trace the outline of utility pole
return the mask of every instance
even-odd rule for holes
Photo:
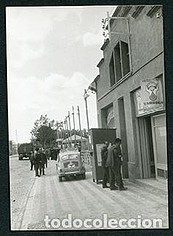
[[[89,122],[88,109],[87,98],[89,97],[89,93],[88,95],[86,88],[84,91],[84,96],[83,94],[85,102],[86,113],[87,123],[87,127],[89,133]]]
[[[88,94],[88,90],[84,89],[84,95],[83,95],[85,102],[86,114],[87,124],[88,136],[87,140],[88,144],[87,147],[88,145],[88,151],[90,149],[89,140],[89,120],[88,109],[87,98],[91,95]]]

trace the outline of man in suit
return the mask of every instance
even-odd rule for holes
[[[39,149],[40,157],[40,176],[43,172],[43,175],[45,175],[45,167],[47,160],[46,156],[42,149],[42,148]]]
[[[36,176],[40,177],[41,173],[41,155],[39,151],[39,149],[37,146],[35,149],[34,158],[35,172],[35,176]],[[40,174],[39,176],[38,172],[39,170]]]
[[[48,147],[47,150],[46,148],[44,152],[45,154],[47,159],[46,162],[46,169],[47,167],[47,163],[50,158],[50,149]]]
[[[106,140],[104,143],[104,145],[101,150],[102,165],[103,169],[103,180],[102,187],[104,188],[108,188],[107,184],[109,181],[109,169],[106,165],[107,158],[108,154],[108,148],[109,144]]]
[[[35,152],[31,151],[29,159],[30,161],[31,166],[30,169],[32,172],[34,165],[34,153]]]
[[[119,189],[120,191],[123,190],[127,190],[126,186],[125,188],[122,180],[121,169],[122,161],[121,159],[122,157],[120,145],[121,145],[121,139],[118,138],[117,137],[111,147],[108,148],[108,156],[107,160],[106,165],[109,169],[110,188],[110,190],[115,190]],[[115,184],[116,181],[117,187]]]

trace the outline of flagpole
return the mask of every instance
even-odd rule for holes
[[[59,122],[58,121],[56,122],[57,126],[57,134],[58,146],[59,144],[59,131],[58,130],[59,126]]]
[[[64,139],[67,147],[66,133],[66,121],[64,119]]]
[[[74,111],[74,107],[72,105],[72,109],[73,123],[74,130],[75,140],[75,148],[76,146],[76,136],[75,123]]]
[[[69,148],[69,137],[68,126],[68,122],[67,118],[68,118],[67,116],[65,120],[66,120],[67,135],[68,145]]]
[[[70,146],[72,146],[72,142],[71,131],[71,123],[70,116],[70,112],[68,110],[68,117],[69,123],[70,137]]]
[[[61,123],[61,145],[62,147],[63,134],[64,126],[63,125],[63,121],[59,122]]]
[[[81,148],[82,146],[82,138],[81,125],[80,113],[79,106],[77,106],[77,111],[78,111],[77,115],[78,113],[79,125],[80,132],[81,140]]]

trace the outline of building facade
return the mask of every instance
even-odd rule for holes
[[[101,48],[103,52],[103,57],[98,64],[99,74],[94,81],[96,87],[98,124],[100,128],[116,128],[118,137],[122,138],[122,145],[124,161],[123,162],[123,176],[132,180],[139,178],[167,178],[167,166],[166,123],[165,91],[164,62],[163,29],[162,6],[147,6],[118,6],[111,17],[108,17],[108,24],[106,28],[109,32],[109,39],[106,39]]]

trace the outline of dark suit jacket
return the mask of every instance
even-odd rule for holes
[[[47,159],[45,154],[43,153],[41,153],[41,163],[44,164],[47,162]]]
[[[104,145],[101,150],[102,166],[105,167],[107,159],[108,153],[108,149],[106,145]]]
[[[118,166],[121,162],[121,156],[120,158],[121,154],[121,150],[120,147],[118,147],[112,146],[108,148],[108,157],[106,162],[106,166],[109,167],[114,167]]]
[[[37,152],[38,153],[35,153],[34,157],[34,161],[36,164],[40,164],[41,160],[41,154]]]

